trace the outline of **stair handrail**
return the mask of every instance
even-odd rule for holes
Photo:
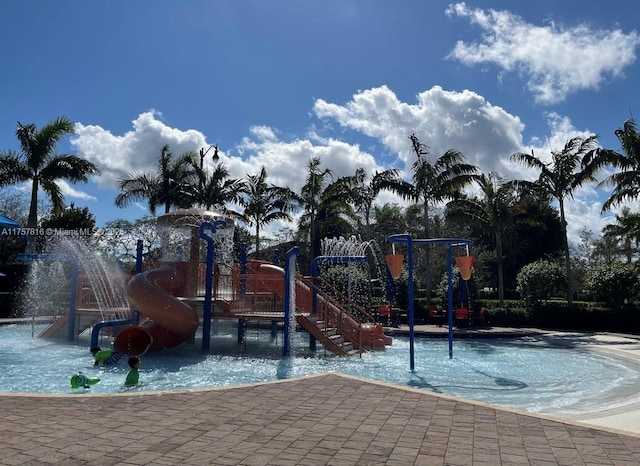
[[[323,297],[322,301],[328,305],[332,305],[338,309],[340,314],[338,332],[343,336],[348,338],[360,352],[364,352],[364,346],[360,337],[363,329],[363,324],[372,324],[372,333],[373,328],[376,324],[375,318],[362,306],[358,304],[338,290],[331,284],[322,277],[318,277],[298,276],[297,278],[306,285],[319,296]],[[343,319],[345,315],[349,318],[357,323],[357,333],[346,333],[342,326]],[[353,313],[350,309],[357,309],[358,314]],[[331,290],[332,294],[326,291]]]

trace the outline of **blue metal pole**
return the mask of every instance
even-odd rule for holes
[[[407,255],[408,277],[408,314],[410,349],[410,369],[413,373],[415,369],[415,346],[414,315],[415,317],[414,308],[414,297],[413,274],[413,246],[411,237],[407,236],[407,242],[408,250]]]
[[[143,240],[137,240],[136,247],[136,258],[135,273],[136,275],[142,273],[143,269]],[[139,322],[140,314],[139,309],[134,309],[132,313],[132,318],[136,324]]]
[[[211,308],[212,290],[213,259],[214,255],[214,245],[212,236],[205,233],[205,228],[209,228],[212,234],[215,234],[217,227],[226,227],[226,222],[222,220],[212,222],[203,222],[199,228],[199,236],[207,242],[206,268],[205,287],[205,295],[203,307],[203,319],[202,342],[202,347],[203,351],[209,351],[210,347]]]
[[[449,355],[450,360],[453,355],[453,301],[452,278],[452,248],[456,246],[450,245],[447,250],[447,261],[448,295],[448,335]]]

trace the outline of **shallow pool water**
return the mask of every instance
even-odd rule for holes
[[[319,343],[317,351],[309,351],[307,334],[297,333],[294,340],[294,356],[285,359],[281,357],[282,335],[272,338],[268,329],[249,330],[244,344],[238,344],[234,328],[216,327],[211,343],[211,352],[206,354],[201,351],[199,342],[165,351],[144,355],[139,377],[144,386],[133,389],[137,391],[171,390],[236,385],[289,378],[324,372],[337,372],[536,412],[552,412],[567,408],[587,408],[626,394],[634,393],[640,378],[640,367],[629,361],[616,359],[599,353],[574,349],[543,347],[533,338],[489,340],[454,340],[454,358],[448,358],[448,343],[446,339],[415,339],[415,372],[409,371],[409,340],[398,336],[387,350],[367,353],[360,357],[336,357],[325,352]],[[129,367],[123,358],[116,367],[94,368],[87,335],[74,343],[32,337],[32,327],[28,325],[0,325],[0,392],[57,393],[115,393],[127,391],[122,387]],[[102,379],[89,389],[71,389],[70,377],[77,372]],[[36,336],[45,327],[37,325],[33,331]],[[106,340],[101,346],[109,347]]]

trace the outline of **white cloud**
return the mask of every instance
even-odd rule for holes
[[[97,200],[96,197],[89,194],[83,191],[76,189],[65,180],[57,180],[56,182],[65,198],[70,198],[86,200],[94,201]]]
[[[119,179],[127,177],[133,172],[141,172],[154,171],[162,148],[165,144],[169,144],[170,148],[174,154],[178,155],[190,150],[197,151],[203,147],[208,147],[205,137],[201,132],[194,130],[180,130],[167,125],[158,118],[162,115],[153,110],[140,114],[132,123],[134,129],[121,136],[115,135],[99,126],[76,123],[75,134],[70,143],[80,155],[98,166],[101,171],[101,176],[97,178],[102,187],[114,187]]]
[[[232,157],[226,162],[230,170],[242,177],[248,174],[256,174],[264,164],[268,174],[268,182],[282,186],[287,186],[295,192],[299,192],[306,181],[308,161],[313,157],[318,157],[321,161],[321,167],[330,169],[334,177],[349,176],[354,174],[357,168],[364,168],[368,173],[372,173],[377,167],[375,159],[372,155],[362,151],[358,145],[351,144],[332,138],[328,138],[321,144],[314,144],[311,140],[297,139],[289,142],[276,139],[260,139],[256,140],[245,137],[238,146],[239,153],[247,154],[247,158]]]
[[[480,27],[484,33],[480,40],[472,43],[458,42],[449,56],[469,65],[492,62],[506,72],[516,71],[528,79],[528,86],[538,102],[550,104],[564,100],[568,94],[585,89],[598,89],[606,79],[620,77],[625,68],[635,62],[636,56],[635,51],[640,44],[640,34],[635,31],[625,33],[619,29],[601,30],[582,24],[571,27],[550,22],[542,26],[528,23],[518,16],[508,11],[472,9],[463,2],[450,5],[446,10],[446,15],[468,18],[471,23]]]
[[[392,90],[385,86],[358,92],[351,101],[343,105],[330,103],[318,98],[314,105],[314,112],[319,118],[337,121],[341,126],[358,131],[381,142],[392,152],[397,154],[404,163],[403,167],[393,167],[404,171],[406,177],[410,177],[410,170],[415,157],[410,150],[409,134],[414,133],[430,148],[430,153],[435,157],[442,155],[446,150],[455,149],[463,152],[467,161],[488,171],[498,171],[507,176],[516,172],[508,161],[511,154],[522,149],[522,133],[524,126],[518,117],[510,114],[500,107],[491,104],[478,94],[468,90],[457,92],[443,90],[439,85],[418,94],[416,104],[401,102]]]
[[[477,166],[484,172],[497,171],[507,179],[536,178],[536,174],[509,160],[512,153],[533,151],[544,160],[550,160],[550,150],[561,150],[570,137],[590,135],[589,130],[577,130],[567,118],[552,112],[547,115],[549,137],[544,139],[535,138],[525,144],[522,137],[524,126],[520,118],[489,102],[482,96],[471,91],[447,91],[437,86],[419,93],[413,103],[402,102],[386,85],[358,92],[347,103],[339,104],[317,99],[312,110],[327,126],[310,128],[307,137],[290,140],[281,139],[277,128],[261,125],[252,126],[248,134],[235,147],[219,148],[220,161],[227,166],[232,178],[243,178],[249,174],[257,174],[262,165],[266,167],[269,183],[288,187],[298,193],[306,181],[308,161],[313,157],[320,157],[322,168],[330,168],[335,177],[353,175],[358,168],[364,168],[369,175],[387,168],[398,168],[407,180],[411,180],[411,166],[416,157],[410,150],[409,135],[414,131],[435,157],[452,148],[462,151],[468,162]],[[133,129],[120,137],[100,127],[79,124],[73,143],[79,154],[98,164],[102,172],[100,184],[114,188],[119,177],[126,176],[132,171],[154,171],[162,144],[169,144],[175,154],[210,146],[200,131],[173,129],[158,119],[157,113],[147,111],[133,121]],[[593,231],[599,233],[601,220],[596,201],[601,192],[593,187],[576,192],[575,201],[567,202],[567,214],[572,220],[571,240],[576,241],[583,225],[590,225]],[[363,150],[360,145],[336,139],[334,130],[329,129],[334,123],[372,139],[382,152],[392,155],[395,165],[383,166],[380,155]],[[275,232],[288,224],[274,223],[265,231],[265,235]],[[392,195],[382,194],[378,202],[399,202]]]

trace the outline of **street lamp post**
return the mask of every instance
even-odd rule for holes
[[[203,162],[204,158],[209,151],[213,148],[214,148],[214,152],[212,157],[214,161],[218,159],[219,158],[218,153],[218,146],[216,145],[210,145],[206,150],[202,147],[199,151],[200,161],[200,169],[203,169]]]

